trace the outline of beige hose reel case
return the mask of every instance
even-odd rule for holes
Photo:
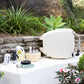
[[[57,30],[53,30],[46,33],[41,36],[40,39],[43,40],[43,48],[39,49],[42,50],[44,53],[45,51],[45,53],[48,57],[57,58],[67,58],[72,57],[72,54],[74,50],[75,41],[74,34],[75,32],[71,29],[55,29]]]

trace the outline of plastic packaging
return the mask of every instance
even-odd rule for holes
[[[16,53],[18,56],[18,61],[21,61],[25,59],[25,52],[23,48],[24,47],[18,46],[16,48]]]
[[[11,55],[7,53],[4,55],[4,64],[6,64],[10,63],[10,61]]]

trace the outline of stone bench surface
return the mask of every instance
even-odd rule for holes
[[[16,68],[16,64],[14,64],[11,62],[10,64],[6,65],[0,64],[1,68],[0,67],[0,71],[4,71],[5,73],[5,74],[0,80],[0,84],[8,84],[6,83],[11,84],[29,84],[27,83],[32,84],[58,84],[57,80],[53,78],[57,77],[56,76],[56,73],[54,73],[62,68],[64,69],[67,65],[69,63],[74,64],[72,65],[76,65],[79,60],[79,57],[81,57],[82,53],[80,56],[77,56],[71,58],[65,59],[52,59],[44,57],[42,57],[39,61],[35,62],[32,62],[33,65],[34,63],[34,67],[32,68],[24,69],[20,68]]]

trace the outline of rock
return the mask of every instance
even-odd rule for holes
[[[38,46],[42,47],[43,46],[43,42],[41,41],[42,40],[38,41]]]
[[[4,38],[3,44],[4,42],[4,44],[9,43],[15,43],[18,42],[16,43],[23,42],[23,38],[17,37],[13,37],[15,38]]]
[[[1,51],[1,47],[0,50],[0,56],[2,54]]]
[[[3,49],[10,48],[16,48],[17,44],[18,43],[13,44],[15,43],[11,43],[9,44],[5,44],[1,45],[1,49],[2,49],[5,48]]]
[[[28,42],[37,41],[39,40],[39,37],[35,36],[30,36],[28,37],[23,37],[24,41],[24,42]]]
[[[5,49],[1,49],[1,54],[3,54],[7,53],[7,50],[16,50],[16,48],[9,48]]]
[[[25,45],[30,46],[37,46],[38,44],[38,42],[27,42],[27,44]]]
[[[34,41],[34,36],[28,36],[30,37],[25,37],[23,38],[25,43],[26,42]]]
[[[25,47],[26,45],[26,43],[25,43],[21,42],[23,43],[18,43],[17,46],[20,46]]]
[[[3,44],[3,38],[0,38],[0,44]]]
[[[39,39],[40,41],[39,36],[34,36],[34,41],[39,41]]]
[[[4,59],[4,58],[1,54],[0,56],[0,63],[2,63]]]

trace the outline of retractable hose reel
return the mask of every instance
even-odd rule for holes
[[[39,49],[48,57],[55,58],[68,58],[73,56],[71,55],[75,56],[74,55],[78,56],[80,52],[80,38],[78,34],[76,33],[71,29],[55,29],[57,30],[53,30],[43,34],[40,38],[42,41],[43,39],[43,47]],[[75,36],[79,37],[78,38],[78,43],[77,52],[75,55],[74,51],[75,41]]]

